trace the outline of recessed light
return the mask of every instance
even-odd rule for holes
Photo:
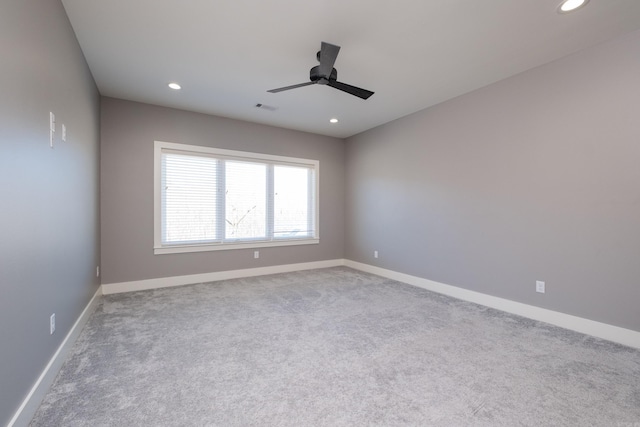
[[[173,82],[168,84],[169,88],[176,90],[180,90],[181,88],[181,86],[177,83]]]
[[[330,121],[330,123],[338,123],[338,119],[336,118],[332,118],[328,121]]]
[[[567,13],[575,10],[582,7],[587,4],[589,0],[565,0],[559,5],[558,9],[558,13]]]

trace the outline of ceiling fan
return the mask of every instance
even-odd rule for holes
[[[317,58],[320,64],[310,69],[310,81],[304,83],[268,90],[270,94],[315,84],[327,85],[363,99],[368,99],[374,92],[363,89],[337,81],[337,70],[333,67],[340,49],[340,47],[326,42],[321,42],[321,49],[317,54]]]

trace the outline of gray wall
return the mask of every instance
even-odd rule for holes
[[[95,269],[99,261],[99,205],[98,188],[99,96],[62,5],[59,0],[3,0],[0,13],[0,80],[2,84],[0,99],[0,263],[0,425],[6,425],[98,287]],[[68,142],[61,142],[58,131],[54,150],[49,147],[49,111],[56,113],[58,124],[65,123],[68,129]],[[56,333],[49,335],[49,315],[56,312]]]
[[[212,116],[104,97],[101,106],[101,179],[102,267],[104,284],[265,266],[344,258],[344,140]],[[245,249],[192,253],[153,255],[153,154],[154,140],[313,159],[320,160],[320,244],[269,248],[260,248],[260,259],[253,259],[253,250]]]
[[[347,139],[346,258],[480,292],[640,331],[640,66],[640,31],[541,67]],[[547,294],[535,293],[535,280],[546,280]],[[373,251],[378,250],[381,258],[374,260]]]

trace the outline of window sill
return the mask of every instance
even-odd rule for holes
[[[154,247],[154,255],[210,251],[226,250],[247,249],[271,247],[319,244],[319,238],[311,238],[309,239],[273,241],[262,241],[235,243],[219,243],[205,244],[183,245],[170,245],[158,247]]]

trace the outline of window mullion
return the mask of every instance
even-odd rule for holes
[[[267,240],[273,240],[274,236],[274,203],[274,164],[267,164],[267,169],[266,190],[266,214],[266,236]]]
[[[308,205],[307,214],[307,223],[311,230],[306,231],[316,230],[317,224],[315,224],[316,220],[315,212],[316,206],[314,205],[317,198],[316,191],[315,175],[315,171],[309,168],[307,172],[308,174],[308,178],[307,201]],[[315,237],[313,232],[314,235],[309,237]]]
[[[221,242],[225,240],[226,232],[226,167],[225,160],[217,159],[217,193],[216,191],[217,198],[216,202],[217,207],[216,224],[217,235],[216,238]]]

